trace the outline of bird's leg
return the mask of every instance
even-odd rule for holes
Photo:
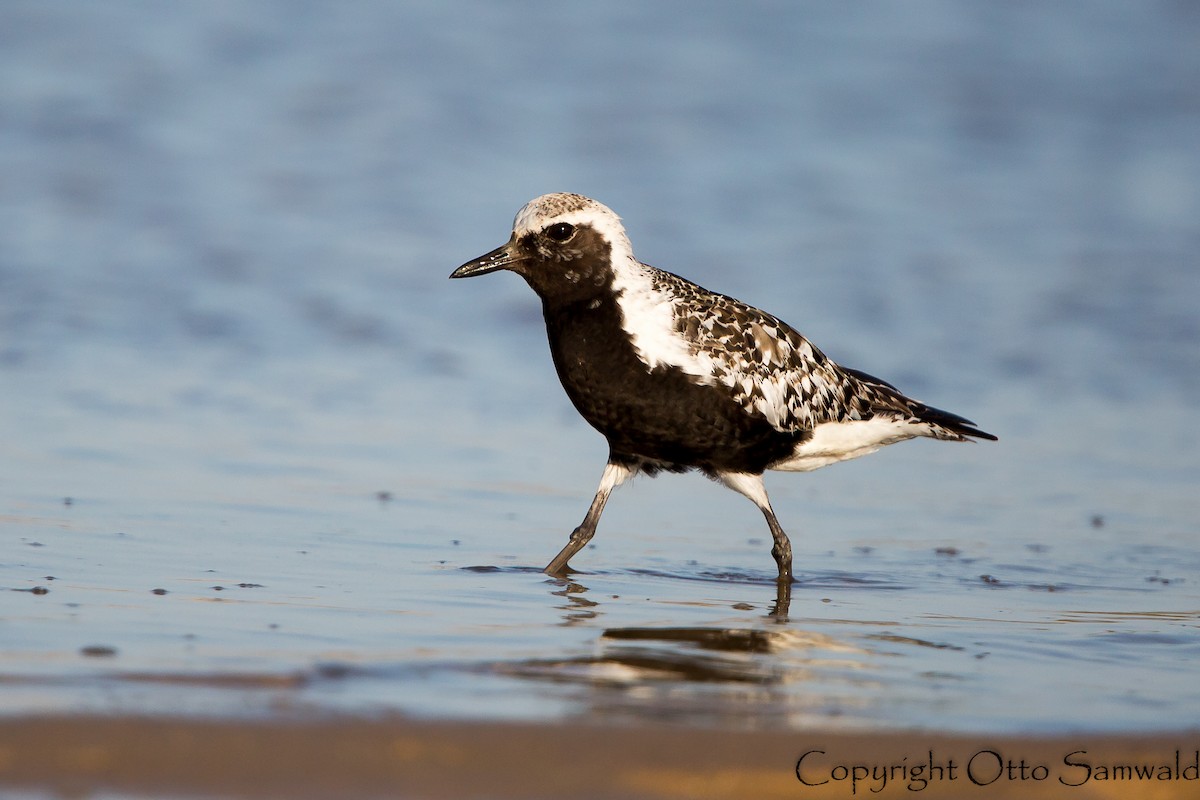
[[[558,577],[568,574],[568,561],[591,540],[595,533],[601,515],[611,491],[633,475],[634,469],[610,460],[606,465],[598,490],[583,521],[571,534],[567,544],[543,571],[547,574]]]
[[[794,579],[792,572],[792,550],[790,540],[780,525],[773,511],[760,474],[732,472],[720,472],[715,475],[723,484],[747,497],[762,511],[770,529],[774,542],[771,552],[777,564],[778,572],[777,582],[790,586]]]
[[[790,585],[793,580],[792,567],[792,547],[788,537],[780,525],[773,511],[768,503],[762,510],[771,532],[774,542],[771,553],[777,563],[778,571],[778,582]]]

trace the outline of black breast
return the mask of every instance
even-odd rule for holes
[[[651,371],[639,358],[621,324],[620,310],[611,289],[605,288],[602,293],[585,300],[565,303],[543,298],[543,308],[553,360],[564,388],[581,415],[608,439],[612,458],[672,470],[698,468],[708,471],[762,472],[768,464],[789,455],[802,434],[780,433],[761,417],[747,413],[724,386],[700,385],[677,368],[660,366]]]

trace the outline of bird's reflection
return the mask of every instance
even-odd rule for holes
[[[787,622],[790,609],[792,584],[791,580],[780,580],[776,582],[776,593],[774,602],[771,607],[768,616],[777,622],[782,623]]]
[[[577,573],[569,577],[552,577],[549,582],[554,587],[549,594],[553,596],[563,598],[568,602],[557,607],[564,612],[563,625],[574,625],[594,619],[599,615],[600,602],[584,597],[590,589],[577,579]],[[789,618],[791,598],[791,581],[776,581],[774,585],[774,595],[768,606],[767,618],[777,623],[786,623]]]
[[[565,598],[566,604],[557,607],[565,612],[563,624],[568,626],[575,625],[592,620],[598,616],[599,603],[583,596],[590,590],[585,586],[575,581],[564,579],[556,579],[552,582],[559,588],[551,592],[553,596]]]
[[[737,625],[656,626],[648,625],[597,627],[603,601],[589,598],[589,587],[576,575],[552,579],[550,592],[562,613],[562,625],[594,628],[599,634],[589,652],[534,659],[504,666],[507,672],[531,678],[586,685],[598,688],[640,686],[647,690],[667,686],[674,681],[709,684],[755,685],[767,691],[806,680],[814,668],[832,665],[857,648],[821,633],[787,624],[791,590],[789,584],[777,584],[762,606],[769,610],[759,624]]]

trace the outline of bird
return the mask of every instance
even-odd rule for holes
[[[792,546],[773,509],[762,479],[765,470],[804,472],[871,453],[887,445],[921,436],[948,441],[997,440],[964,417],[920,403],[883,380],[836,363],[792,327],[771,314],[638,260],[620,218],[604,204],[576,193],[551,193],[534,198],[517,212],[507,243],[456,268],[449,277],[459,279],[505,270],[521,276],[540,299],[553,363],[567,396],[584,419],[607,439],[609,454],[599,485],[585,517],[543,572],[561,578],[575,571],[568,562],[592,540],[611,491],[635,475],[696,470],[750,499],[763,514],[770,531],[779,585],[794,582]]]

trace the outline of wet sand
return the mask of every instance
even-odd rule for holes
[[[1193,4],[922,4],[809,4],[758,15],[731,3],[538,4],[535,25],[520,4],[75,3],[0,2],[0,537],[0,800],[261,797],[1056,797],[1200,797],[1197,779],[1102,780],[1063,759],[1082,749],[1093,764],[1173,764],[1200,748],[1199,460],[1200,308],[1200,149],[1196,148],[1200,21]],[[667,476],[622,488],[569,583],[539,572],[583,514],[607,451],[558,386],[536,298],[516,276],[451,285],[450,270],[499,241],[519,203],[553,190],[583,190],[622,212],[642,258],[782,315],[839,360],[970,417],[1002,438],[996,448],[914,443],[809,476],[772,475],[770,491],[802,572],[783,620],[764,525],[754,506],[697,476]],[[954,777],[913,776],[930,752]]]
[[[1056,737],[945,736],[929,733],[730,732],[708,729],[598,727],[581,724],[507,724],[335,718],[290,722],[63,716],[0,720],[0,788],[78,797],[101,791],[149,797],[390,797],[761,798],[892,796],[1019,798],[1188,798],[1197,796],[1200,784],[1193,767],[1200,731],[1142,736],[1085,734]],[[1115,769],[1134,764],[1151,766],[1154,777],[1140,779]],[[890,779],[883,784],[879,771],[887,769]]]

